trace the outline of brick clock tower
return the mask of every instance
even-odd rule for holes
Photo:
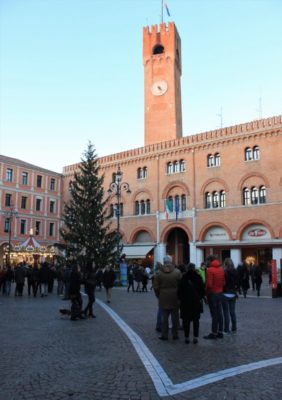
[[[182,137],[181,87],[180,83],[181,73],[181,41],[174,23],[170,22],[167,27],[166,22],[158,25],[143,28],[143,50],[145,109],[145,146],[152,144]]]

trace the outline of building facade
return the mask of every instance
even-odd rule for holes
[[[9,243],[11,246],[10,256],[12,262],[26,261],[32,262],[34,254],[39,254],[43,257],[49,255],[53,252],[52,246],[60,240],[59,235],[62,201],[61,197],[62,189],[62,175],[13,158],[0,155],[0,228],[0,260],[6,261],[9,250]],[[26,249],[25,243],[30,236],[32,239]]]
[[[279,268],[282,256],[282,116],[276,116],[185,137],[182,136],[181,89],[181,44],[180,37],[174,24],[170,23],[143,29],[144,101],[144,116],[145,122],[144,147],[113,154],[99,158],[100,171],[104,176],[105,197],[119,167],[123,174],[122,180],[130,185],[130,192],[122,192],[119,200],[113,192],[108,200],[109,212],[112,216],[112,229],[116,229],[116,212],[119,203],[120,229],[123,236],[123,251],[128,258],[140,258],[151,264],[162,260],[165,254],[171,254],[175,263],[195,262],[198,266],[209,254],[216,254],[221,260],[230,256],[236,265],[242,261],[259,263],[265,268],[268,261],[275,259]],[[21,218],[26,220],[26,229],[35,228],[37,220],[42,222],[42,230],[38,238],[46,242],[51,239],[48,230],[51,222],[55,224],[55,239],[59,240],[58,228],[60,219],[61,199],[68,202],[69,194],[68,184],[80,164],[75,164],[64,167],[61,187],[61,176],[47,171],[30,169],[29,187],[23,187],[21,181],[27,166],[10,163],[1,168],[2,187],[1,192],[1,204],[5,203],[5,194],[11,194],[17,211],[21,210]],[[24,195],[28,197],[30,206],[27,212],[19,208]],[[7,180],[8,168],[16,170],[12,187]],[[37,175],[43,175],[43,188],[36,188]],[[14,237],[18,237],[21,227],[19,219],[13,231]],[[50,190],[51,178],[57,179],[56,192]],[[49,212],[51,201],[56,201],[55,215]],[[35,209],[39,197],[42,201],[42,211]],[[2,227],[6,224],[2,213]],[[9,210],[6,205],[1,211]]]
[[[165,254],[171,254],[176,263],[192,261],[198,265],[211,253],[223,259],[230,256],[236,264],[242,261],[261,263],[264,267],[270,259],[276,259],[279,265],[282,258],[282,160],[282,121],[280,116],[250,122],[182,138],[181,85],[181,40],[174,23],[170,23],[143,28],[144,102],[145,131],[144,136],[144,147],[100,158],[101,173],[105,175],[105,192],[119,167],[123,172],[123,179],[130,184],[131,193],[122,193],[120,208],[120,225],[123,236],[124,252],[130,257],[147,257],[147,261],[161,261]],[[77,168],[77,164],[64,167],[64,199],[68,198],[68,183]],[[117,206],[116,197],[111,196],[109,210],[115,210]],[[113,217],[113,229],[116,223]]]

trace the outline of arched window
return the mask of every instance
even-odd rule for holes
[[[143,169],[143,178],[147,178],[147,168],[146,165]]]
[[[253,159],[252,149],[248,147],[248,148],[245,149],[245,161],[249,161]]]
[[[116,182],[116,173],[114,173],[116,172],[112,173],[112,182]]]
[[[260,153],[259,146],[254,146],[253,149],[253,159],[255,160],[259,160],[260,158]]]
[[[181,196],[181,211],[185,211],[186,209],[186,196],[187,195],[183,194]]]
[[[184,172],[185,170],[185,161],[184,160],[180,160],[179,164],[179,168],[180,172]]]
[[[266,190],[265,186],[260,186],[259,191],[259,203],[266,203]]]
[[[119,216],[123,216],[123,203],[120,203],[118,207],[118,204],[115,204],[114,206],[115,216],[117,217],[119,213]]]
[[[214,160],[215,166],[220,166],[220,163],[221,159],[220,158],[220,154],[218,153],[217,152],[214,156]]]
[[[258,204],[258,189],[256,187],[252,187],[251,192],[251,204]]]
[[[207,166],[209,167],[213,167],[214,165],[214,156],[211,154],[210,153],[207,157]]]
[[[243,205],[250,205],[250,190],[248,188],[244,188],[243,191]]]
[[[141,211],[141,215],[144,215],[145,213],[145,204],[144,200],[141,200],[140,205]]]
[[[174,200],[175,202],[175,210],[179,212],[180,210],[180,204],[179,195],[176,195]]]
[[[114,205],[112,204],[110,204],[109,211],[109,216],[112,217],[114,216]]]
[[[211,208],[212,204],[211,203],[211,196],[210,192],[206,192],[208,193],[205,193],[205,208]]]
[[[178,161],[174,161],[173,166],[173,171],[174,173],[178,173],[179,171],[179,162]]]
[[[135,201],[135,213],[134,211],[135,215],[139,215],[140,212],[139,207],[139,201]]]
[[[168,162],[167,165],[167,174],[172,174],[173,172],[173,166],[172,162]]]
[[[137,170],[137,179],[141,179],[142,175],[142,169],[139,167]]]
[[[214,208],[218,208],[219,206],[219,195],[217,191],[214,191],[212,197],[212,207]]]
[[[153,49],[153,55],[161,54],[164,53],[164,47],[161,45],[160,44],[156,45]]]
[[[219,206],[222,208],[226,206],[226,195],[224,190],[222,190],[220,191],[219,200]]]
[[[148,198],[146,201],[146,214],[150,214],[150,201]]]

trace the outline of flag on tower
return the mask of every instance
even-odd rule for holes
[[[163,3],[166,10],[168,16],[170,17],[171,15],[169,11],[168,6],[166,2]]]

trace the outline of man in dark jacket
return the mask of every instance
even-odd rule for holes
[[[103,282],[103,286],[105,287],[106,291],[107,303],[110,303],[112,299],[112,288],[113,288],[116,277],[115,273],[111,266],[107,265],[109,266],[106,266],[104,271],[102,280]]]
[[[169,317],[171,314],[172,324],[172,334],[174,340],[178,339],[179,309],[178,304],[178,286],[181,279],[181,272],[174,265],[170,256],[165,256],[163,265],[161,265],[158,273],[154,276],[153,287],[156,295],[159,301],[159,306],[162,311],[162,333],[159,339],[164,340],[168,340],[169,322],[168,324]]]

